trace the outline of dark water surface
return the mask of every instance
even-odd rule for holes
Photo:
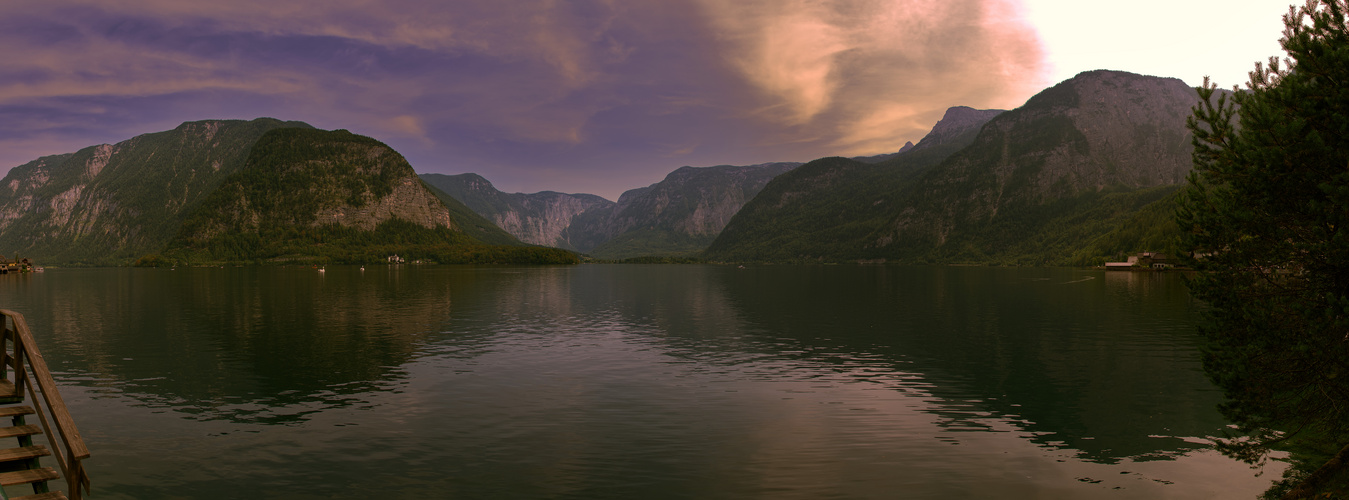
[[[0,276],[0,306],[24,313],[89,444],[94,499],[260,498],[1251,498],[1270,480],[1208,449],[1204,437],[1217,434],[1225,423],[1213,408],[1220,396],[1200,371],[1192,326],[1199,316],[1179,276],[1054,269],[851,267],[775,267],[586,265],[570,267],[337,267],[322,274],[303,268],[49,270],[35,275]]]

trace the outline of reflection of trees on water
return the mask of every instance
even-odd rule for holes
[[[206,419],[222,418],[263,423],[286,423],[323,409],[360,403],[351,395],[394,386],[404,375],[398,367],[412,358],[428,333],[437,331],[450,315],[452,288],[467,285],[462,279],[454,282],[403,268],[373,266],[362,273],[356,268],[330,268],[321,274],[310,268],[258,268],[143,270],[115,269],[50,272],[43,276],[46,285],[30,289],[28,318],[49,358],[61,360],[53,368],[67,372],[67,379],[104,387],[143,400],[147,405],[168,407]]]
[[[847,268],[802,267],[743,270],[718,274],[720,287],[749,323],[801,343],[800,352],[863,353],[879,356],[897,372],[923,373],[923,390],[942,399],[928,410],[939,417],[938,425],[953,429],[989,429],[992,421],[1013,422],[1041,445],[1079,450],[1081,457],[1106,463],[1126,457],[1156,458],[1200,447],[1179,437],[1212,435],[1224,424],[1214,409],[1218,396],[1200,371],[1193,339],[1191,302],[1178,276],[1142,274],[1125,280],[1095,273],[1067,270],[863,267]],[[841,372],[855,370],[856,361],[842,355],[811,356],[818,361],[839,363]],[[895,387],[912,390],[912,382]]]
[[[1213,407],[1218,397],[1200,371],[1191,339],[1192,305],[1177,275],[1059,270],[856,267],[589,266],[545,268],[371,267],[363,273],[354,268],[331,268],[322,274],[303,268],[136,270],[72,270],[47,273],[37,281],[0,283],[0,296],[21,303],[54,368],[65,372],[64,379],[123,393],[144,402],[207,418],[284,424],[330,407],[361,405],[362,392],[397,389],[406,376],[402,367],[422,355],[469,359],[500,348],[515,335],[540,335],[542,330],[641,333],[659,345],[662,356],[694,361],[693,370],[733,370],[740,377],[792,379],[810,377],[795,366],[832,367],[833,372],[921,397],[938,426],[951,430],[984,430],[1008,421],[1042,445],[1081,451],[1085,458],[1104,461],[1185,451],[1194,445],[1158,436],[1204,436],[1223,424]]]
[[[986,430],[1010,422],[1040,445],[1079,451],[1084,458],[1108,463],[1126,457],[1159,458],[1201,447],[1179,438],[1214,434],[1223,423],[1214,409],[1218,397],[1199,369],[1192,332],[1193,306],[1177,274],[1108,273],[1067,270],[792,266],[743,269],[715,266],[587,266],[537,270],[491,286],[492,309],[500,321],[484,323],[483,329],[499,331],[542,325],[603,330],[605,320],[628,333],[639,331],[660,341],[664,356],[690,359],[711,370],[735,369],[739,376],[791,379],[809,377],[801,362],[834,367],[834,372],[924,398],[936,424],[946,430]],[[480,340],[465,341],[483,350]]]

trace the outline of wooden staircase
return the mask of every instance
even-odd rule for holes
[[[81,463],[89,454],[41,354],[22,315],[12,311],[0,309],[0,325],[3,329],[0,342],[0,406],[0,426],[5,418],[10,419],[8,427],[0,427],[0,486],[31,485],[33,494],[10,498],[0,487],[0,500],[81,500],[89,490],[89,479]],[[64,478],[70,495],[50,489],[48,482]],[[40,425],[29,424],[25,418],[36,414]],[[42,465],[43,457],[49,457],[58,468]],[[15,438],[15,447],[7,448],[6,438]],[[32,396],[32,405],[24,405],[27,394]],[[47,444],[33,442],[35,435]]]

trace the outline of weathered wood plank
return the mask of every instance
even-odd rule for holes
[[[59,474],[53,469],[49,467],[42,467],[44,468],[10,472],[0,473],[0,486],[7,486],[45,481],[55,480],[59,478]]]
[[[30,347],[36,344],[22,314],[7,310],[0,310],[0,314],[9,316],[14,324],[14,329],[19,338],[18,344],[24,346],[26,363],[36,379],[37,385],[42,389],[41,396],[54,419],[58,430],[70,453],[70,459],[81,460],[89,458],[89,452],[60,394],[41,353]],[[17,376],[23,378],[22,371]],[[57,436],[48,436],[54,439]]]
[[[17,426],[0,428],[0,438],[37,435],[43,433],[42,429],[36,425],[23,425]]]
[[[29,406],[11,406],[9,407],[0,407],[0,418],[17,416],[18,415],[28,415],[36,413],[33,408]]]
[[[0,462],[5,462],[28,459],[51,455],[50,451],[45,446],[39,445],[30,446],[0,450]]]

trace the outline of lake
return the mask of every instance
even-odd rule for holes
[[[1219,434],[1226,424],[1215,408],[1221,396],[1201,372],[1194,329],[1200,311],[1178,275],[1063,269],[858,266],[583,265],[566,267],[389,266],[310,268],[132,269],[55,269],[39,274],[0,276],[0,306],[24,313],[91,450],[93,499],[332,498],[1254,498],[1281,472],[1252,470],[1209,449],[1205,437]]]

